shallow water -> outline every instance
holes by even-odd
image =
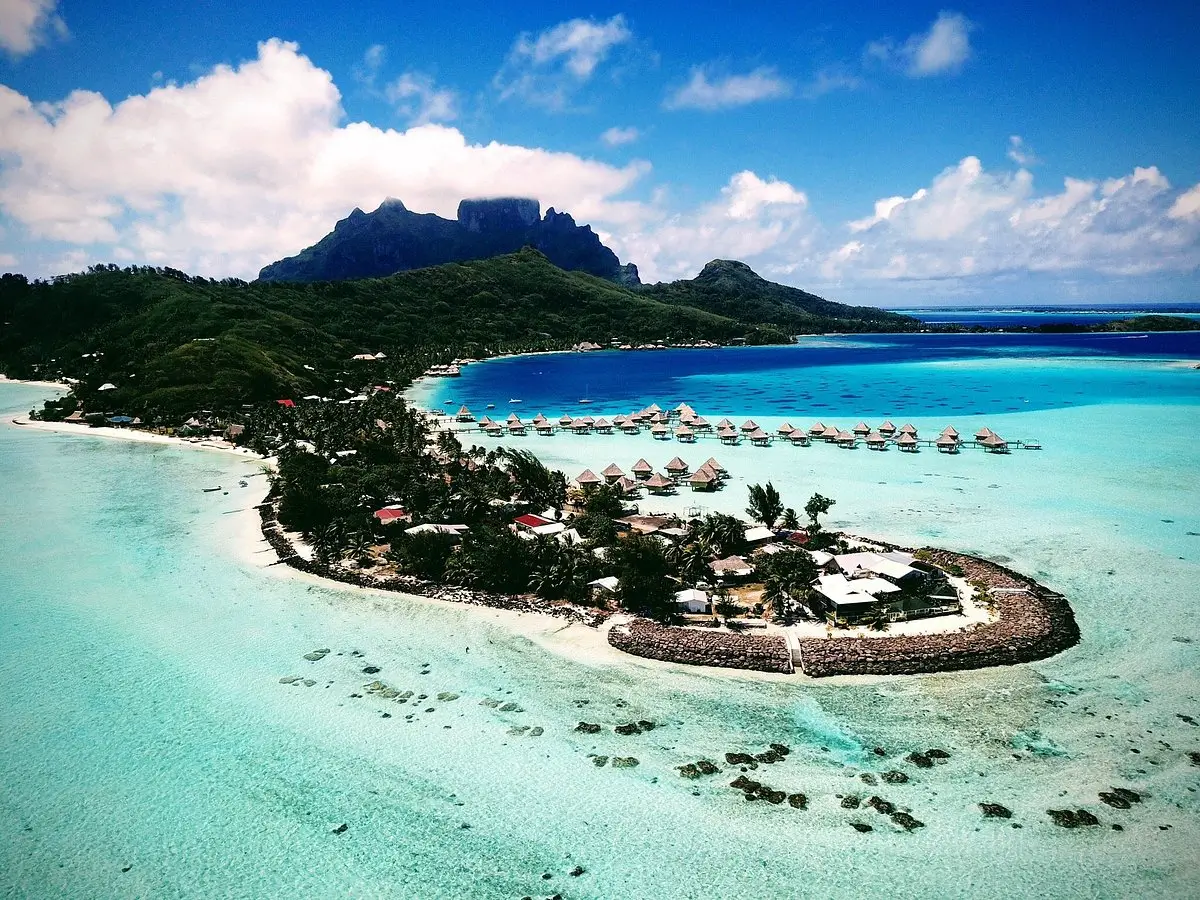
[[[1048,447],[1043,453],[881,454],[825,448],[683,448],[640,437],[527,439],[529,446],[563,467],[715,455],[733,471],[736,484],[700,503],[737,510],[747,481],[772,477],[794,504],[816,489],[839,500],[830,518],[846,528],[1002,556],[1070,596],[1084,633],[1080,647],[1037,665],[933,677],[828,682],[727,676],[644,663],[590,664],[558,655],[513,632],[498,613],[313,585],[246,560],[231,545],[235,512],[258,501],[262,486],[205,494],[199,489],[254,472],[254,465],[217,454],[0,428],[0,477],[8,500],[0,524],[0,691],[0,847],[0,883],[6,896],[487,897],[699,897],[818,896],[971,897],[1196,895],[1200,773],[1184,752],[1200,749],[1200,731],[1176,715],[1199,716],[1196,685],[1200,507],[1192,389],[1185,383],[1138,403],[1043,404],[1038,411],[988,415],[988,423],[1007,436],[1036,433]],[[746,802],[726,785],[737,773],[722,762],[725,750],[761,751],[772,740],[794,748],[786,763],[760,767],[753,778],[810,797],[808,811]],[[872,810],[843,810],[836,794],[881,795],[927,824],[909,835]],[[1050,825],[1045,809],[1091,808],[1104,824],[1071,832]],[[374,678],[430,698],[416,705],[352,695]],[[1109,810],[1096,798],[1114,784],[1147,794],[1131,811]],[[673,767],[704,757],[723,763],[721,775],[694,782],[679,777]],[[924,771],[902,760],[910,750],[938,746],[952,752],[948,763]],[[1192,374],[1148,362],[1121,377],[1174,381]],[[859,771],[905,770],[909,784],[865,786]],[[0,406],[27,410],[36,392],[0,384]],[[642,736],[615,736],[612,724],[646,718],[662,726]],[[1011,822],[982,819],[977,802],[1000,802],[1015,810]],[[1157,438],[1133,451],[1112,436],[1153,427]],[[588,753],[638,757],[637,768],[596,767]],[[922,429],[941,422],[940,409],[910,406]],[[580,719],[606,725],[597,736],[572,731]],[[479,705],[485,698],[517,703],[519,712]],[[1046,364],[1051,396],[1069,396]],[[333,651],[318,663],[301,658],[316,647]],[[313,679],[313,686],[279,684],[291,674]],[[541,737],[509,732],[522,725],[543,727]],[[851,820],[875,825],[870,835],[851,830]],[[1001,366],[1004,380],[1030,379]]]

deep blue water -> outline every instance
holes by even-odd
[[[689,401],[703,416],[746,414],[818,419],[826,417],[891,417],[914,418],[945,415],[981,415],[1064,408],[1110,402],[1200,403],[1200,373],[1167,361],[1200,359],[1200,332],[1139,335],[1083,334],[888,335],[806,338],[796,346],[707,350],[557,354],[496,360],[468,366],[461,378],[432,381],[416,394],[427,406],[467,405],[479,416],[494,402],[493,418],[515,409],[526,419],[535,413],[626,412],[654,401],[664,406]]]

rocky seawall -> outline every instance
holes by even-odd
[[[637,619],[627,624],[615,625],[607,634],[610,645],[625,652],[646,658],[680,663],[784,673],[791,673],[793,669],[791,654],[783,638],[777,635],[749,635],[666,626],[644,619]]]
[[[942,567],[960,566],[967,580],[983,584],[992,596],[996,621],[959,632],[919,636],[809,639],[799,640],[800,668],[809,676],[912,674],[972,669],[1032,662],[1053,656],[1079,643],[1080,634],[1074,615],[1065,597],[1003,566],[978,558],[942,550],[928,550],[928,560]]]

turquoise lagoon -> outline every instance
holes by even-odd
[[[915,353],[890,341],[828,342],[791,351],[720,351],[709,364],[685,353],[550,356],[470,366],[464,379],[422,384],[414,391],[424,403],[525,400],[522,413],[572,411],[584,395],[605,413],[687,398],[705,415],[755,415],[761,422],[899,416],[928,429],[951,420],[964,433],[983,421],[1008,437],[1039,437],[1047,449],[1007,456],[847,452],[828,448],[686,448],[641,437],[527,438],[525,444],[564,469],[715,455],[735,474],[733,486],[699,503],[735,510],[744,505],[744,483],[770,477],[796,505],[815,489],[836,498],[835,524],[912,543],[933,542],[1006,560],[1069,595],[1084,633],[1079,647],[1036,665],[917,678],[816,681],[716,673],[581,652],[546,625],[531,639],[526,617],[325,586],[264,565],[263,545],[243,548],[263,486],[253,463],[218,454],[0,427],[0,480],[7,496],[0,522],[0,772],[0,886],[12,897],[673,897],[1061,897],[1196,896],[1200,862],[1200,773],[1186,753],[1200,748],[1199,687],[1200,477],[1198,373],[1156,357],[1010,346],[1005,353]],[[760,767],[754,778],[809,797],[808,811],[746,802],[726,785],[736,772],[689,782],[673,767],[774,741],[794,748],[786,763]],[[874,812],[842,809],[837,795],[883,796],[927,824],[910,835]],[[350,696],[375,677],[430,698],[405,704]],[[1103,825],[1069,832],[1050,824],[1045,809],[1087,807]],[[1147,799],[1126,812],[1096,801],[1110,786],[1131,786]],[[947,748],[950,761],[926,771],[902,761],[911,749]],[[28,410],[38,391],[0,384],[0,407]],[[868,787],[858,776],[895,768],[909,773],[909,784]],[[662,725],[646,735],[617,737],[610,726],[644,717]],[[589,754],[638,757],[637,768],[596,767]],[[792,405],[824,379],[825,410]],[[1012,821],[982,819],[980,800],[1012,807]],[[959,384],[973,384],[970,409],[947,410]],[[1195,344],[1168,348],[1175,359],[1200,357]],[[573,731],[578,720],[605,724],[598,736]],[[333,651],[318,663],[302,659],[315,647]],[[313,686],[279,684],[292,674],[313,680]],[[503,713],[483,699],[518,704]],[[541,726],[539,738],[511,728]]]

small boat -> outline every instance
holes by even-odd
[[[589,399],[582,399],[578,400],[579,405],[580,404],[589,404],[593,402]]]
[[[451,399],[446,399],[448,400],[443,401],[443,405],[452,405],[456,402],[455,401]]]
[[[496,408],[494,403],[490,403],[485,407],[488,409],[492,409]]]
[[[513,398],[510,398],[508,402],[510,404],[518,404],[522,402],[522,400]]]
[[[212,492],[221,491],[222,487],[220,485],[210,488],[204,488],[202,492]]]

